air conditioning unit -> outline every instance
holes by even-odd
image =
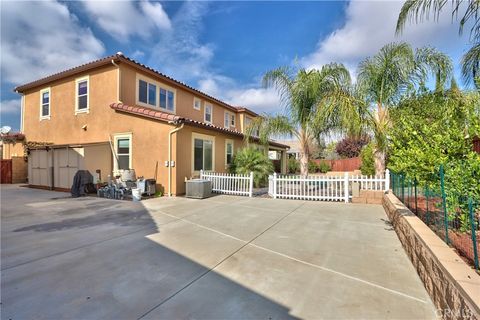
[[[156,180],[154,179],[138,179],[136,185],[137,188],[140,189],[142,194],[146,194],[149,196],[155,194],[156,190]]]
[[[212,192],[212,188],[211,181],[207,180],[199,179],[191,179],[186,182],[186,197],[190,198],[201,199],[202,199],[210,197]]]

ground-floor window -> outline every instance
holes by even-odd
[[[231,165],[233,161],[233,141],[231,140],[226,140],[225,149],[225,157],[226,165],[227,167]]]
[[[114,167],[115,171],[120,170],[124,170],[131,169],[132,157],[132,139],[131,134],[120,134],[115,136],[114,140],[115,144],[116,158],[114,162]]]
[[[202,170],[209,171],[213,170],[214,164],[214,140],[205,136],[195,136],[193,140],[193,167],[194,171],[198,171]]]

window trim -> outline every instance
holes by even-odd
[[[204,122],[209,124],[213,124],[213,105],[209,103],[205,103],[204,110]],[[206,120],[207,110],[209,107],[210,109],[210,121],[208,121]]]
[[[231,120],[231,113],[225,110],[224,113],[224,127],[228,129],[230,128]],[[227,120],[227,125],[225,125],[225,120]]]
[[[200,98],[194,97],[193,102],[193,109],[199,111],[201,110],[202,102],[202,100]],[[198,108],[195,107],[195,103],[198,101],[200,104]]]
[[[113,141],[115,153],[115,157],[114,162],[113,171],[115,175],[119,173],[124,169],[118,169],[118,163],[117,159],[118,155],[118,140],[120,139],[124,139],[128,138],[129,140],[129,168],[132,168],[132,160],[133,150],[132,148],[133,144],[132,137],[132,133],[130,132],[126,132],[128,133],[119,133],[113,134]]]
[[[177,90],[174,88],[138,73],[136,73],[135,92],[135,99],[136,105],[169,113],[176,114],[177,96]],[[156,103],[157,104],[153,105],[139,101],[139,79],[147,83],[147,102],[148,100],[148,90],[149,84],[156,86]],[[173,110],[170,110],[167,108],[160,107],[160,89],[164,89],[167,93],[167,99],[166,103],[168,104],[168,91],[172,92],[174,96],[173,103]]]
[[[51,99],[52,101],[51,88],[49,87],[41,90],[40,91],[40,109],[39,111],[40,121],[43,120],[50,120],[51,118]],[[48,114],[49,115],[44,115],[42,114],[43,110],[43,93],[44,93],[47,92],[49,93]]]
[[[75,116],[76,114],[85,113],[89,113],[90,107],[90,86],[89,75],[83,77],[75,79]],[[79,97],[78,92],[78,85],[80,82],[84,82],[85,80],[87,83],[87,95],[86,93],[87,99],[87,107],[84,109],[79,109],[78,106],[78,101]]]
[[[231,144],[232,148],[232,154],[231,152],[232,157],[232,161],[233,161],[233,157],[235,152],[234,151],[234,141],[231,139],[225,139],[225,168],[228,168],[229,164],[227,162],[227,156],[228,152],[227,145],[230,144]]]
[[[194,164],[195,158],[195,153],[194,155],[195,149],[195,139],[208,140],[212,142],[212,171],[215,171],[215,136],[213,136],[192,132],[191,145],[191,171],[193,175],[197,174],[201,171],[195,171],[195,162]]]

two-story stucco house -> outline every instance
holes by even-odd
[[[119,53],[16,87],[15,91],[22,95],[21,127],[27,141],[52,144],[47,147],[29,150],[29,185],[61,189],[70,188],[74,174],[80,169],[85,169],[104,182],[108,176],[126,169],[135,169],[137,176],[157,179],[157,184],[166,194],[179,195],[185,193],[185,180],[197,175],[201,169],[222,172],[226,170],[236,151],[244,145],[244,129],[257,114],[245,108],[235,107],[199,91],[129,58]],[[286,170],[286,146],[272,141],[268,149],[281,153],[282,171]]]

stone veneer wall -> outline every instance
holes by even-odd
[[[417,271],[425,287],[437,309],[437,316],[446,319],[480,319],[480,276],[459,257],[452,248],[448,247],[437,235],[405,206],[390,192],[383,196],[383,206],[406,252]]]

